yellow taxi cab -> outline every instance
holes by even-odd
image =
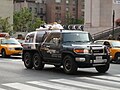
[[[97,43],[105,45],[109,48],[111,58],[111,62],[118,63],[120,63],[120,41],[116,40],[96,40],[95,43]]]
[[[11,38],[7,37],[5,38],[0,38],[0,53],[2,56],[3,57],[9,57],[11,55],[21,55],[22,53],[22,47],[20,43],[14,38]]]

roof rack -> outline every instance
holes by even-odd
[[[38,31],[41,30],[63,30],[64,29],[62,25],[55,22],[53,24],[49,24],[41,25],[40,28],[35,29]]]

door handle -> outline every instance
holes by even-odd
[[[49,48],[51,47],[47,45],[46,47]]]

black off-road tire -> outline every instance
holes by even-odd
[[[28,69],[32,69],[33,67],[33,63],[31,55],[29,52],[25,52],[24,55],[23,59],[25,67]]]
[[[35,53],[33,56],[33,65],[35,70],[42,70],[44,67],[44,63],[42,63],[42,59],[39,54],[40,53]]]
[[[108,64],[101,66],[97,66],[95,67],[98,72],[101,73],[106,73],[108,70],[110,66],[110,64]]]
[[[75,61],[74,62],[74,58],[69,55],[68,55],[64,57],[63,62],[63,68],[65,73],[68,74],[76,74],[78,66],[77,65]]]

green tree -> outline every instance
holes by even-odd
[[[14,24],[14,27],[13,27],[15,31],[28,31],[28,32],[32,30],[34,30],[38,27],[41,27],[39,26],[45,22],[43,21],[39,18],[35,17],[32,16],[32,14],[29,9],[25,8],[22,8],[20,11],[16,12],[14,12],[13,20]]]
[[[18,11],[14,12],[13,19],[13,27],[15,31],[26,31],[27,30],[29,25],[32,20],[32,13],[26,8],[22,8],[21,10],[17,12]]]
[[[67,25],[72,24],[84,24],[84,18],[77,19],[73,18],[69,11],[66,13],[66,24],[69,24]]]
[[[79,18],[81,19],[74,19],[74,24],[84,24],[84,18]]]
[[[12,24],[9,23],[9,21],[10,17],[2,18],[0,16],[0,27],[2,31],[2,32],[6,32],[10,33],[12,30]]]
[[[29,28],[30,26],[31,30],[36,30],[34,29],[41,27],[39,26],[45,23],[45,22],[40,19],[41,18],[35,17],[33,21],[30,25]]]
[[[67,12],[66,15],[66,22],[68,25],[71,24],[71,16],[69,12]]]

